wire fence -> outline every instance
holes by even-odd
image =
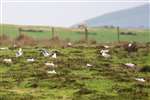
[[[142,42],[150,42],[150,29],[131,29],[127,28],[125,29],[117,27],[101,27],[89,28],[85,27],[81,28],[63,28],[45,27],[39,27],[41,26],[35,27],[21,27],[7,26],[3,26],[1,29],[1,35],[4,34],[11,37],[15,38],[21,34],[24,34],[36,39],[42,39],[46,38],[48,39],[52,38],[56,36],[60,38],[61,39],[73,41],[85,40],[86,41],[94,40],[99,43],[101,42],[104,43],[117,42],[126,41],[130,42],[132,41],[144,43]]]

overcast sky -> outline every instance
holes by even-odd
[[[2,23],[13,24],[20,24],[42,25],[59,26],[63,26],[67,27],[76,23],[84,21],[84,20],[111,12],[138,6],[143,4],[148,3],[148,0],[102,0],[82,0],[78,1],[72,0],[68,0],[69,2],[66,0],[22,0],[1,0],[1,15],[0,15]]]

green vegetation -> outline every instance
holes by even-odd
[[[42,55],[40,55],[40,51],[37,50],[41,48],[23,48],[24,54],[22,57],[16,58],[15,55],[16,49],[2,50],[0,52],[0,99],[3,100],[150,100],[150,89],[149,78],[150,74],[149,70],[150,66],[150,53],[147,48],[141,48],[136,52],[129,54],[121,48],[112,47],[111,51],[112,58],[108,59],[103,58],[98,52],[100,49],[91,47],[87,48],[77,48],[66,48],[64,49],[60,48],[56,48],[59,52],[57,59],[53,59],[50,57],[45,57]],[[58,74],[48,74],[46,71],[50,69],[43,64],[46,62],[52,62],[58,66],[55,69]],[[123,64],[129,62],[137,64],[137,69],[132,69],[124,67]],[[13,62],[10,64],[4,63],[3,60],[5,58],[12,58]],[[26,62],[26,58],[32,57],[36,59],[36,61],[32,63]],[[141,77],[146,79],[145,83],[138,82],[134,79]],[[86,65],[88,63],[94,65],[88,68]],[[46,48],[49,50],[55,50],[50,48]]]
[[[50,40],[51,44],[45,39],[49,39],[52,37],[51,28],[46,26],[26,26],[4,25],[0,25],[0,35],[5,34],[7,35],[1,38],[1,46],[3,45],[7,46],[3,43],[8,42],[11,48],[7,50],[0,50],[0,100],[149,100],[150,98],[150,77],[150,48],[144,44],[138,44],[139,48],[137,52],[129,53],[124,50],[122,46],[113,44],[110,51],[111,58],[107,59],[103,58],[99,53],[99,49],[103,49],[97,43],[88,48],[91,44],[81,43],[75,45],[73,41],[73,47],[68,47],[60,46],[64,42],[58,39]],[[88,28],[88,36],[90,40],[95,40],[98,42],[117,42],[117,30],[114,28]],[[84,29],[62,28],[55,28],[56,35],[62,39],[74,41],[81,40],[85,37],[84,34]],[[136,33],[136,35],[120,35],[120,41],[127,41],[150,42],[150,37],[149,30],[143,29],[121,29],[120,31],[126,32],[130,31],[131,32]],[[46,48],[49,50],[54,50],[54,49],[59,51],[57,59],[53,59],[50,57],[45,57],[41,55],[39,49],[45,45],[24,45],[23,42],[28,44],[33,43],[32,37],[38,39],[43,39],[43,41],[38,41],[42,44],[48,44],[53,46],[44,46],[47,47],[60,47],[58,48]],[[19,42],[23,48],[24,54],[22,57],[16,58],[15,55],[17,49],[12,48],[12,40],[6,37],[15,38],[19,36],[19,27],[32,30],[37,32],[22,32],[28,36],[22,36]],[[46,66],[45,65],[46,62],[52,62],[58,66],[55,69],[57,73],[55,74],[48,74],[47,71],[53,69]],[[125,67],[123,63],[136,63],[136,68],[134,69]],[[12,63],[6,63],[2,60],[8,58],[12,58]],[[147,82],[139,82],[134,79],[137,78],[144,78]],[[30,63],[25,60],[28,58],[34,58],[36,62],[30,62]],[[87,67],[86,65],[87,63],[92,64],[92,67]],[[43,30],[40,32],[36,30]],[[58,46],[54,45],[58,44]]]
[[[0,34],[5,34],[9,36],[14,38],[18,36],[19,34],[19,27],[32,29],[35,30],[40,30],[38,29],[45,30],[42,32],[22,32],[24,33],[31,37],[39,39],[46,38],[50,38],[52,37],[51,28],[47,26],[24,26],[6,25],[0,25]],[[89,36],[88,36],[90,40],[96,40],[98,42],[113,42],[118,41],[117,36],[117,30],[114,28],[88,28],[89,34]],[[120,29],[120,31],[128,31],[136,33],[136,35],[121,35],[120,38],[121,41],[129,41],[146,42],[150,42],[150,34],[148,29]],[[64,28],[55,28],[55,32],[60,38],[64,39],[68,39],[73,41],[83,39],[85,37],[84,34],[84,29],[80,29]]]

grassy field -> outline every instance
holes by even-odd
[[[150,72],[140,70],[145,67],[150,67],[150,52],[145,48],[141,48],[136,52],[129,54],[122,48],[114,47],[110,48],[110,53],[112,57],[109,59],[104,58],[98,53],[100,48],[91,47],[85,48],[77,48],[67,48],[63,49],[59,48],[46,48],[49,50],[58,50],[59,52],[57,59],[53,59],[50,57],[45,57],[37,50],[41,48],[23,48],[24,54],[22,57],[16,58],[15,55],[16,49],[0,50],[0,100],[150,100]],[[58,66],[55,69],[57,73],[55,74],[49,74],[46,72],[50,69],[43,64],[46,62],[52,62]],[[134,69],[126,68],[123,64],[128,62],[135,63],[138,68]],[[3,62],[3,58],[11,58],[13,61],[13,63],[9,64]],[[35,58],[36,61],[32,63],[26,62],[26,59],[31,57]],[[145,78],[146,82],[144,83],[136,81],[135,78],[141,78],[139,77]],[[92,64],[92,67],[86,67],[86,63]]]
[[[5,34],[9,36],[14,38],[18,36],[19,34],[18,28],[20,27],[25,28],[33,29],[37,30],[40,29],[45,31],[43,32],[24,32],[24,34],[26,34],[31,37],[39,39],[44,38],[50,38],[52,37],[51,28],[47,26],[25,26],[7,25],[0,25],[0,34]],[[92,40],[96,40],[98,42],[113,42],[118,41],[117,36],[117,30],[114,28],[90,28],[88,29],[89,33],[89,39]],[[123,41],[129,41],[146,42],[150,42],[150,30],[146,29],[120,29],[120,31],[130,31],[138,34],[136,35],[120,35],[120,40]],[[69,39],[73,41],[83,39],[84,37],[84,30],[82,29],[63,28],[55,28],[55,33],[56,31],[57,35],[63,39]]]

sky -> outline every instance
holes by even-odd
[[[148,0],[75,0],[77,1],[73,0],[1,0],[0,4],[0,21],[1,23],[10,24],[32,25],[43,25],[68,27],[75,24],[82,22],[85,20],[98,16],[102,15],[106,13],[117,11],[134,7],[148,3]]]

